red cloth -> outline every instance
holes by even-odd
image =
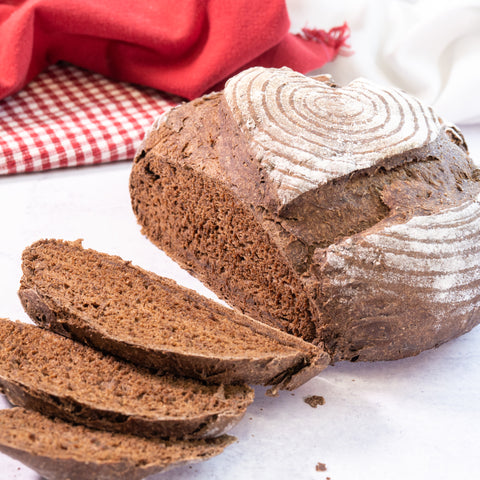
[[[145,85],[191,99],[207,91],[246,66],[259,65],[273,67],[288,66],[303,73],[319,67],[334,58],[348,36],[346,26],[306,38],[289,34],[289,20],[284,0],[17,0],[0,3],[0,99],[19,90],[49,65],[63,60],[114,79]]]
[[[20,92],[0,101],[0,175],[45,170],[64,167],[78,166],[132,159],[147,130],[158,116],[177,104],[179,99],[153,89],[110,80],[100,75],[66,64],[54,64],[41,73]]]

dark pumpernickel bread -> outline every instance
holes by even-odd
[[[92,348],[33,325],[0,319],[0,388],[13,404],[95,428],[134,434],[148,437],[157,436],[172,438],[195,438],[216,436],[228,430],[242,418],[248,405],[253,401],[254,393],[249,387],[238,385],[207,386],[198,381],[169,375],[155,375],[146,370],[104,354]]]
[[[37,324],[119,356],[136,364],[162,371],[197,378],[212,383],[246,383],[272,385],[274,391],[280,388],[293,389],[310,379],[328,365],[329,357],[324,351],[297,338],[253,320],[206,298],[167,279],[159,277],[117,257],[82,248],[81,242],[68,242],[57,240],[42,240],[25,249],[23,256],[23,274],[19,295],[25,310]]]
[[[194,463],[206,460],[222,452],[225,447],[232,443],[235,439],[225,435],[214,439],[183,441],[163,441],[159,439],[148,439],[125,434],[104,432],[50,418],[35,412],[18,407],[0,411],[0,451],[22,462],[48,480],[139,480],[153,474],[188,463]]]
[[[341,88],[326,78],[308,78],[287,69],[252,68],[230,79],[223,92],[214,93],[175,108],[156,121],[135,158],[130,180],[131,204],[145,235],[181,265],[192,272],[227,302],[257,319],[325,347],[333,360],[383,360],[415,355],[470,330],[480,319],[480,216],[478,171],[474,168],[461,133],[454,126],[445,124],[429,107],[395,88],[382,88],[360,78]]]

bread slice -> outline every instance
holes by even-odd
[[[222,452],[224,448],[233,442],[236,438],[225,435],[214,439],[183,441],[165,441],[158,439],[148,439],[125,434],[100,431],[50,418],[39,413],[18,407],[0,411],[0,451],[18,460],[37,472],[44,478],[50,480],[83,480],[87,479],[106,480],[139,480],[153,474],[188,463],[206,460]]]
[[[329,357],[323,350],[278,330],[264,325],[178,285],[171,280],[157,276],[119,258],[83,248],[80,241],[42,240],[25,249],[23,256],[23,274],[19,295],[25,310],[37,324],[94,346],[142,366],[217,383],[244,383],[272,385],[275,392],[278,388],[294,389],[317,374],[329,364]]]
[[[413,355],[465,333],[480,322],[480,172],[474,166],[460,130],[442,121],[430,107],[396,88],[385,88],[360,78],[341,88],[325,78],[309,78],[288,69],[253,67],[229,79],[224,90],[178,106],[162,116],[153,125],[137,153],[130,177],[131,204],[144,234],[183,267],[189,270],[225,301],[254,318],[315,343],[321,342],[333,360],[390,360]]]
[[[173,438],[199,438],[219,435],[237,423],[254,397],[253,391],[247,386],[207,386],[198,381],[169,375],[155,375],[144,369],[102,353],[92,348],[33,325],[0,319],[0,386],[11,403],[88,426],[144,436],[157,436]]]

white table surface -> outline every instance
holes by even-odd
[[[265,388],[256,388],[256,399],[239,425],[231,431],[239,440],[219,456],[206,462],[177,469],[154,478],[178,480],[235,480],[256,478],[284,480],[327,480],[375,480],[480,479],[480,330],[478,326],[466,335],[416,357],[392,362],[362,363],[337,363],[293,393],[283,392],[276,398],[265,397]],[[20,259],[23,248],[40,238],[84,239],[84,246],[117,255],[211,297],[216,297],[142,236],[131,209],[128,190],[129,161],[115,164],[0,178],[0,317],[29,321],[16,295],[21,274]],[[37,475],[16,461],[0,454],[0,480],[38,480]],[[472,156],[480,162],[480,125],[463,128]],[[303,402],[307,395],[322,395],[326,403],[314,409]],[[327,465],[326,472],[319,472],[314,468],[319,461]],[[6,400],[0,394],[0,407],[8,408]]]

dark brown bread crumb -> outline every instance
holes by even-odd
[[[320,405],[324,405],[325,404],[325,400],[323,396],[313,395],[304,398],[304,402],[309,405],[313,408],[315,408]]]
[[[32,325],[0,319],[0,383],[6,396],[12,403],[89,426],[145,436],[157,435],[164,437],[193,437],[213,436],[222,433],[239,421],[254,398],[253,390],[245,386],[207,386],[197,381],[169,375],[156,375],[76,342]]]
[[[52,419],[35,412],[19,408],[0,410],[0,451],[22,462],[49,480],[83,480],[87,479],[108,480],[139,480],[149,475],[191,462],[199,462],[221,453],[223,449],[234,441],[234,437],[224,436],[209,440],[175,441],[163,441],[159,439],[147,439],[125,434],[105,432],[67,423],[58,419]]]
[[[318,462],[315,468],[317,472],[318,471],[322,471],[322,472],[327,470],[326,465],[324,463]]]
[[[296,338],[264,325],[180,286],[171,280],[156,276],[119,258],[82,248],[81,243],[42,239],[23,252],[23,274],[19,295],[26,310],[37,324],[90,344],[140,365],[166,372],[195,377],[210,382],[234,383],[239,382],[268,384],[280,388],[292,389],[318,373],[328,364],[328,356],[321,350]]]

